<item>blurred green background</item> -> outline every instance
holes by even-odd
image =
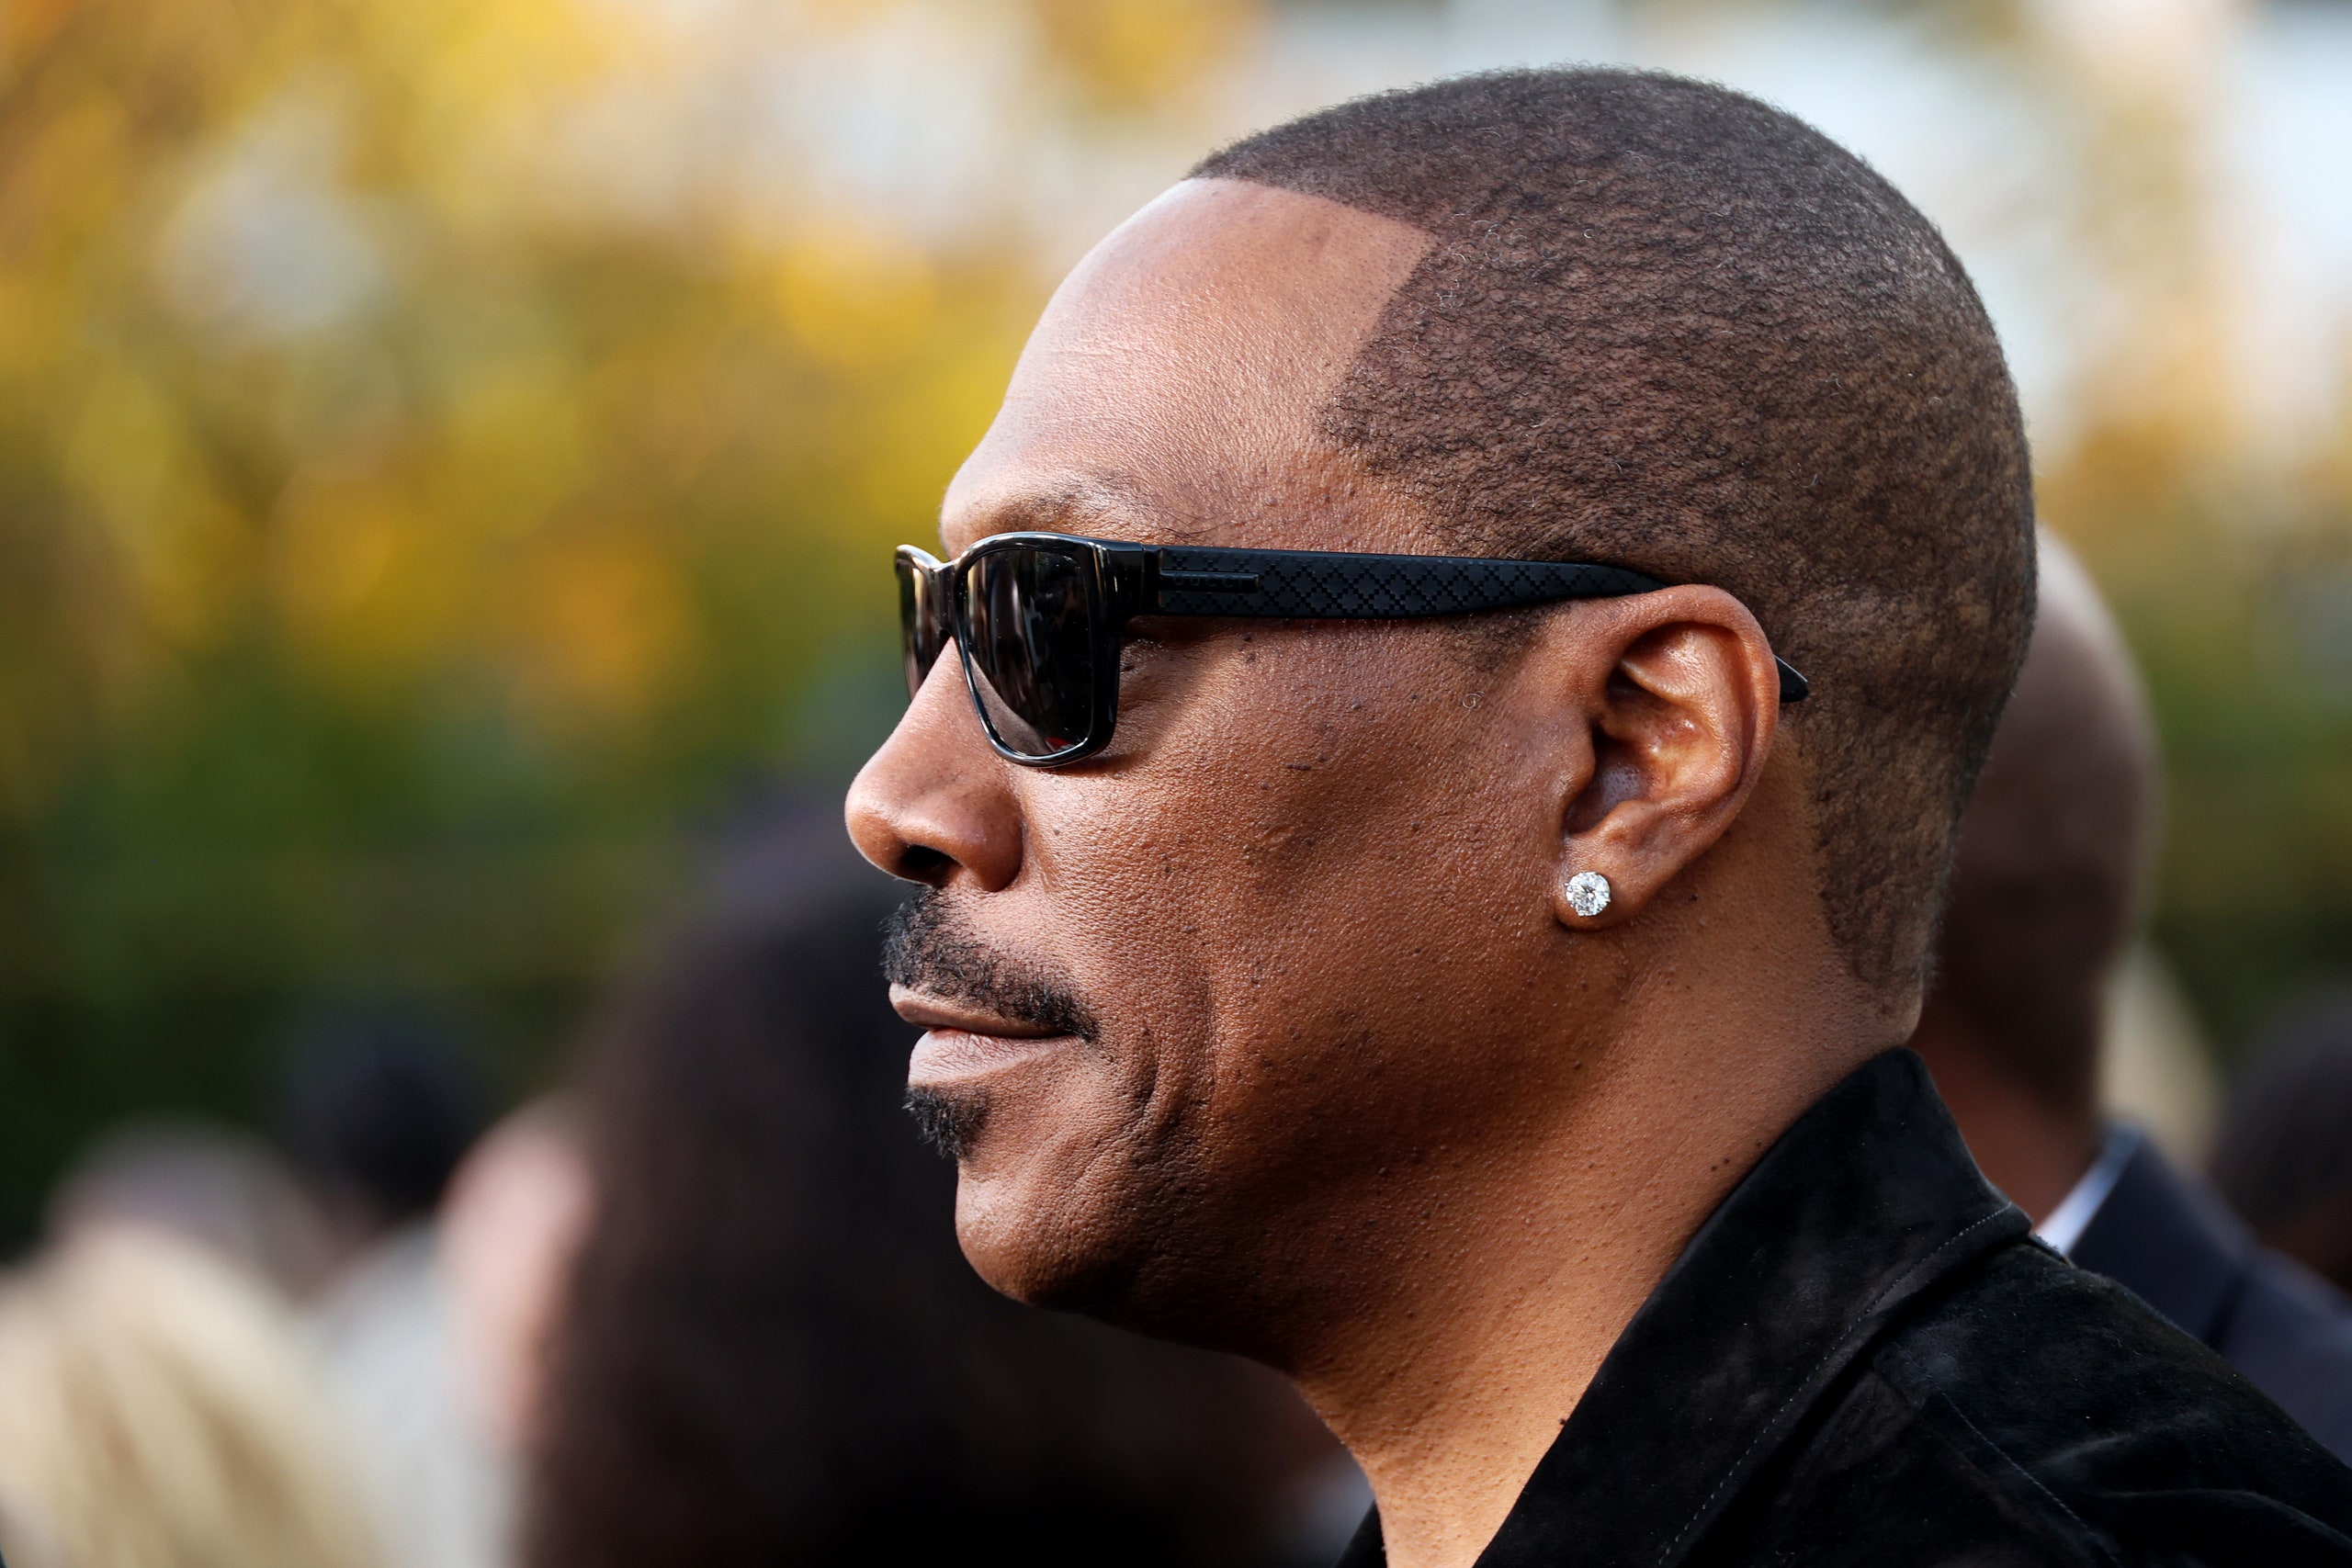
[[[1764,91],[1861,148],[1950,228],[2010,336],[2034,424],[2046,513],[2112,592],[2154,682],[2174,777],[2157,942],[2221,1052],[2295,987],[2352,969],[2352,290],[2346,187],[2352,43],[2346,8],[2044,0],[2032,4],[1283,4],[1217,0],[12,0],[0,6],[0,1238],[24,1238],[52,1173],[101,1124],[161,1107],[261,1117],[289,1010],[317,998],[422,993],[477,1016],[510,1088],[536,1083],[560,1056],[598,983],[686,878],[699,835],[782,777],[837,785],[896,711],[888,546],[930,536],[939,491],[988,420],[1030,318],[1082,246],[1224,137],[1346,94],[1488,62],[1589,56],[1663,62]]]

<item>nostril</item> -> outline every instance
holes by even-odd
[[[951,857],[942,851],[916,843],[902,851],[894,868],[894,874],[907,880],[935,884],[952,863]]]

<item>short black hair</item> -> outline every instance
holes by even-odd
[[[1306,193],[1415,225],[1436,240],[1321,413],[1321,435],[1404,490],[1462,547],[1489,555],[1611,560],[1666,579],[1717,583],[1748,604],[1782,655],[1813,678],[1815,696],[1787,716],[1809,766],[1828,927],[1856,974],[1877,987],[1920,985],[1959,818],[2026,647],[2033,604],[2032,502],[2026,445],[2016,395],[1991,322],[1963,270],[1934,227],[1865,164],[1791,116],[1717,85],[1653,73],[1551,68],[1475,75],[1349,103],[1241,141],[1192,171]]]

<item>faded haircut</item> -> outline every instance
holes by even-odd
[[[1827,925],[1856,975],[1893,992],[1922,985],[1959,818],[2028,643],[2035,584],[2028,454],[2016,397],[1994,329],[1964,271],[1933,226],[1865,164],[1790,116],[1724,87],[1651,73],[1556,68],[1476,75],[1350,103],[1250,137],[1211,156],[1192,172],[1306,193],[1415,225],[1436,239],[1319,416],[1320,433],[1422,505],[1453,547],[1480,554],[1610,560],[1671,581],[1713,582],[1744,600],[1781,654],[1813,679],[1813,696],[1784,715],[1808,771]]]

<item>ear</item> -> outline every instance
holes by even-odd
[[[1588,930],[1615,925],[1641,912],[1662,888],[1716,841],[1738,815],[1762,770],[1777,730],[1780,681],[1770,643],[1747,606],[1721,589],[1691,585],[1582,606],[1590,613],[1558,618],[1544,651],[1564,721],[1580,728],[1570,747],[1583,765],[1560,771],[1560,852],[1553,881],[1555,915],[1566,925]],[[1569,885],[1587,872],[1607,879],[1607,907],[1592,911],[1591,884]]]

